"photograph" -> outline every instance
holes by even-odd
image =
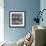
[[[24,27],[25,25],[25,12],[23,11],[10,11],[9,18],[9,23],[10,25],[8,26],[13,27]]]

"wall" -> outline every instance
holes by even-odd
[[[46,27],[46,19],[45,21],[46,17],[46,10],[43,12],[42,18],[43,16],[43,23],[41,20],[40,25],[41,25]],[[44,8],[45,10],[46,8],[45,4],[46,6],[46,0],[40,0],[40,6],[41,12]]]
[[[40,9],[40,0],[4,0],[4,36],[5,40],[10,41],[17,41],[21,38],[25,36],[28,32],[32,30],[32,25],[35,23],[33,21],[34,17],[38,16],[36,15],[36,11],[37,13]],[[16,11],[26,11],[26,27],[24,28],[9,28],[9,11],[13,11],[11,10]]]

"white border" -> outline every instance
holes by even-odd
[[[24,12],[10,12],[10,26],[13,27],[21,27],[22,26],[23,28],[25,21],[24,14],[25,16]],[[21,25],[12,25],[12,14],[22,14],[23,18],[23,24]]]

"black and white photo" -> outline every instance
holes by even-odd
[[[23,11],[10,11],[9,18],[10,16],[9,20],[10,18],[9,25],[10,23],[10,27],[24,27],[25,23],[25,12]]]

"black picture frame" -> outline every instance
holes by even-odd
[[[9,26],[10,28],[14,27],[12,28],[16,28],[19,27],[17,28],[21,27],[25,27],[26,25],[26,12],[24,11],[9,11]]]

